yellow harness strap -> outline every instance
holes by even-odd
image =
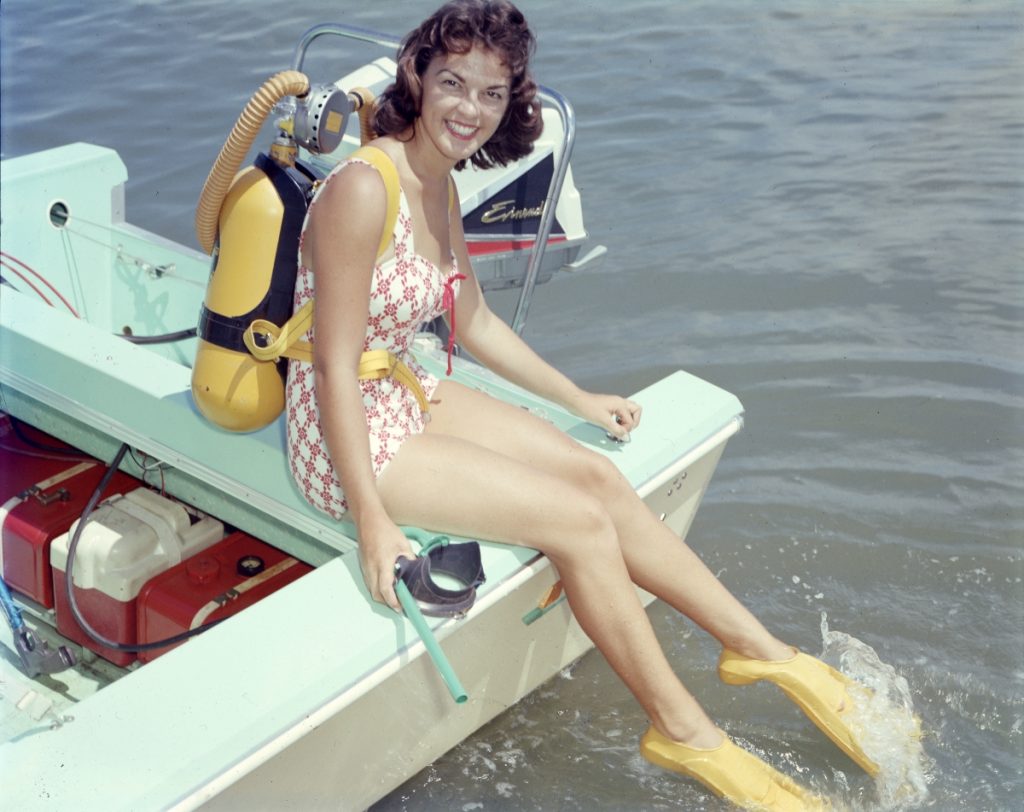
[[[419,380],[409,367],[396,356],[385,349],[363,351],[360,360],[357,377],[361,380],[392,378],[409,389],[416,398],[422,412],[427,413],[429,409],[429,403]]]
[[[379,243],[377,255],[378,259],[383,255],[391,242],[399,208],[400,183],[397,169],[388,155],[377,147],[369,146],[363,146],[350,157],[361,159],[369,164],[378,171],[384,183],[386,191],[386,212],[384,226]]]
[[[283,357],[313,363],[313,345],[302,338],[311,328],[313,323],[314,302],[310,298],[282,327],[263,319],[253,321],[243,333],[243,343],[257,361],[276,361]],[[361,380],[392,378],[408,388],[416,398],[423,413],[429,411],[429,403],[418,379],[405,363],[385,349],[362,352],[357,376]],[[391,242],[399,208],[399,179],[397,169],[386,153],[375,146],[363,146],[350,157],[364,160],[376,169],[384,182],[386,193],[386,210],[384,226],[378,248],[377,259],[382,256]],[[449,205],[454,201],[454,186],[449,184]]]

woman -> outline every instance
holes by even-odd
[[[385,221],[386,193],[380,174],[368,164],[351,160],[334,171],[311,207],[302,242],[296,308],[315,293],[314,364],[292,362],[288,384],[291,461],[297,481],[311,503],[337,517],[346,512],[357,528],[362,570],[373,598],[399,610],[393,586],[396,558],[414,555],[398,524],[537,548],[556,565],[575,616],[652,721],[640,748],[649,761],[697,778],[738,803],[793,810],[818,803],[791,781],[735,745],[713,723],[671,670],[632,585],[640,585],[687,615],[717,638],[724,647],[723,678],[739,683],[767,677],[804,698],[822,729],[839,726],[847,697],[841,675],[777,640],[724,588],[688,547],[651,513],[612,463],[583,447],[541,419],[449,380],[439,382],[415,364],[407,352],[418,324],[446,312],[462,346],[495,372],[622,438],[640,426],[641,406],[625,398],[584,392],[538,356],[489,309],[471,269],[457,203],[449,200],[452,169],[507,163],[529,153],[542,125],[528,62],[535,41],[521,13],[506,0],[458,0],[440,9],[406,38],[400,52],[396,81],[378,101],[374,143],[396,166],[403,194],[390,248],[378,259],[376,252]],[[361,353],[384,347],[414,374],[429,401],[429,422],[412,389],[393,379],[358,380]]]

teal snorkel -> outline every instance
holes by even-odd
[[[395,591],[404,612],[419,636],[455,702],[461,704],[467,701],[468,695],[423,615],[463,618],[475,600],[477,587],[485,581],[480,558],[479,545],[475,542],[451,544],[447,536],[437,536],[427,541],[422,531],[406,528],[402,532],[422,545],[419,555],[412,560],[401,556],[396,565]],[[461,581],[466,586],[457,590],[448,589],[437,584],[432,577],[433,570]]]
[[[404,581],[399,578],[396,582],[395,590],[406,616],[415,628],[428,653],[432,659],[456,704],[462,704],[467,701],[468,695],[430,628]]]

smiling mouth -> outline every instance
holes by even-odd
[[[459,123],[449,120],[445,120],[446,127],[449,133],[459,140],[468,141],[472,139],[480,128]]]

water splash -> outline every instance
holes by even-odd
[[[821,628],[824,649],[821,658],[869,690],[859,692],[859,699],[851,714],[851,724],[859,730],[859,742],[864,751],[882,769],[875,779],[879,808],[885,810],[903,810],[917,808],[928,802],[931,760],[922,747],[920,721],[915,714],[909,684],[893,667],[881,661],[874,649],[865,643],[847,634],[829,629],[826,613],[822,612]]]

